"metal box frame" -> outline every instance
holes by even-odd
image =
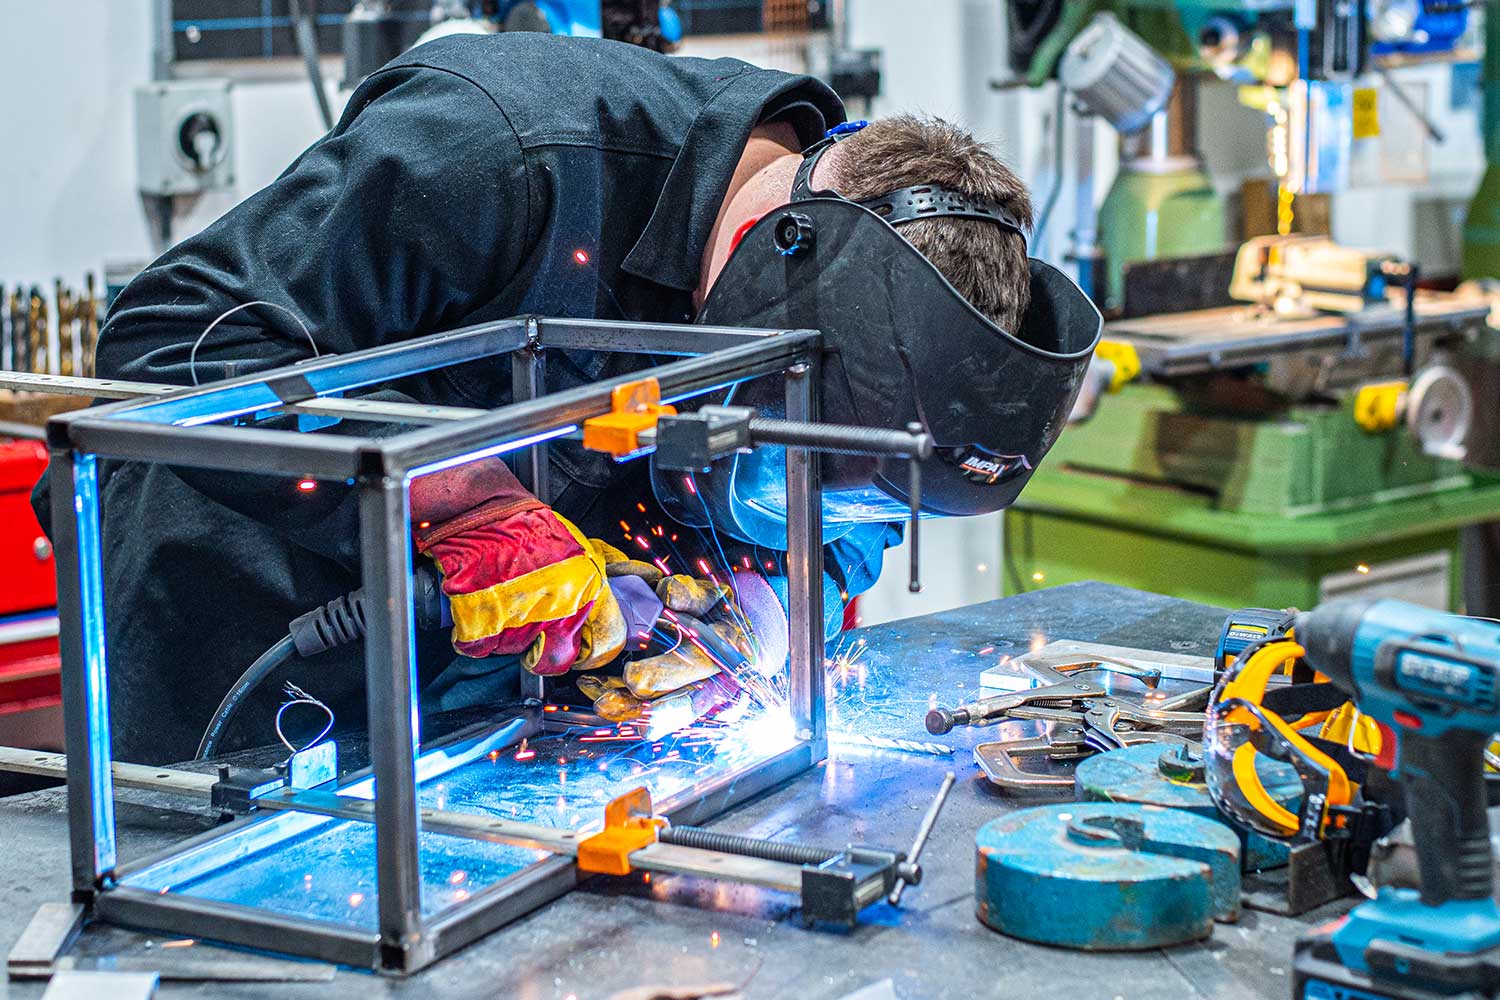
[[[414,971],[571,889],[578,878],[572,858],[551,855],[438,913],[423,915],[420,897],[417,710],[408,485],[413,477],[484,456],[526,450],[523,480],[546,499],[546,441],[574,432],[586,419],[610,411],[612,389],[647,376],[658,379],[664,399],[685,398],[749,378],[783,374],[790,420],[817,420],[820,335],[815,331],[781,331],[522,317],[494,322],[138,400],[129,400],[55,417],[48,426],[63,666],[73,893],[105,920],[403,973]],[[254,819],[243,819],[129,866],[118,866],[115,843],[97,462],[98,457],[353,482],[358,489],[363,583],[368,617],[365,664],[375,801],[363,811],[375,823],[378,931],[294,918],[246,905],[147,891],[118,883],[131,872],[193,854],[199,859]],[[809,450],[790,446],[787,453],[790,621],[790,698],[796,738],[791,748],[736,771],[721,773],[662,806],[678,821],[703,820],[808,768],[827,756],[823,655],[821,492],[817,464]],[[510,354],[515,403],[491,411],[340,398],[345,392],[442,367]],[[545,395],[545,362],[549,347],[685,357],[614,380]],[[224,424],[228,421],[287,412],[422,425],[392,437],[375,439]],[[546,683],[538,676],[527,695],[546,697]],[[520,726],[511,723],[506,738],[519,739]]]

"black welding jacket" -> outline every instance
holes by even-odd
[[[120,294],[101,333],[96,356],[99,376],[188,385],[190,348],[214,319],[237,304],[267,299],[300,315],[323,353],[344,353],[490,319],[523,314],[690,322],[703,249],[749,132],[758,122],[784,119],[807,145],[844,117],[834,93],[809,77],[764,70],[730,59],[674,58],[609,41],[517,33],[452,37],[419,47],[372,75],[356,90],[336,127],[297,159],[275,182],[154,262]],[[102,490],[106,609],[115,756],[156,763],[191,757],[210,713],[234,678],[302,612],[360,584],[351,496],[337,487],[299,496],[292,481],[133,464],[109,466]],[[251,308],[228,317],[200,345],[194,370],[199,382],[281,366],[309,356],[306,335],[280,310]],[[591,533],[619,518],[618,504],[594,502],[619,473],[603,458],[554,446],[553,503]],[[426,403],[491,407],[510,402],[510,365],[484,362],[409,380],[399,390]],[[637,357],[576,352],[548,358],[548,389],[567,388],[649,363]],[[363,683],[358,648],[309,660],[295,676],[315,694]],[[446,666],[447,635],[433,634],[422,654]],[[255,734],[264,743],[275,698],[262,698]]]

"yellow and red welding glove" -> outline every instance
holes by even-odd
[[[453,618],[453,648],[462,655],[521,654],[521,664],[532,673],[548,675],[601,666],[620,652],[626,640],[626,625],[607,579],[602,544],[587,540],[573,524],[529,494],[499,458],[470,463],[416,479],[409,490],[417,549],[434,559],[442,575]]]

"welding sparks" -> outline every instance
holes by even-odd
[[[716,949],[719,947],[720,941],[720,933],[716,930],[710,933],[710,942],[711,948]]]
[[[304,478],[296,484],[299,491],[306,493],[315,491],[318,485],[316,481],[310,478]]]
[[[536,757],[536,751],[529,748],[527,739],[523,738],[514,756],[515,761],[525,761],[530,760]],[[546,708],[555,710],[554,706],[547,706]]]
[[[363,893],[356,892],[349,895],[348,900],[348,905],[351,907],[357,907],[361,905],[365,898]]]
[[[697,491],[695,482],[693,478],[690,476],[685,478],[684,482],[688,491],[694,495],[697,495]]]
[[[1361,563],[1356,566],[1356,572],[1362,575],[1370,573],[1370,566],[1363,563]]]
[[[578,265],[587,265],[590,261],[590,257],[586,250],[581,248],[574,251],[573,258]]]
[[[1032,575],[1032,581],[1039,583],[1045,581],[1045,574],[1041,571],[1035,571]]]

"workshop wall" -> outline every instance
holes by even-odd
[[[9,155],[0,160],[0,280],[48,283],[59,274],[75,281],[86,270],[99,271],[106,262],[147,262],[162,250],[154,217],[137,192],[133,90],[152,78],[152,0],[75,0],[69,4],[11,2],[5,4],[7,30],[0,38],[0,93],[5,93]],[[264,67],[214,65],[193,72],[234,77],[235,184],[232,190],[176,199],[173,233],[178,239],[202,228],[273,178],[322,131],[300,64],[275,65],[269,77]],[[326,67],[330,79],[338,79],[332,61]],[[334,95],[336,111],[344,95]]]

